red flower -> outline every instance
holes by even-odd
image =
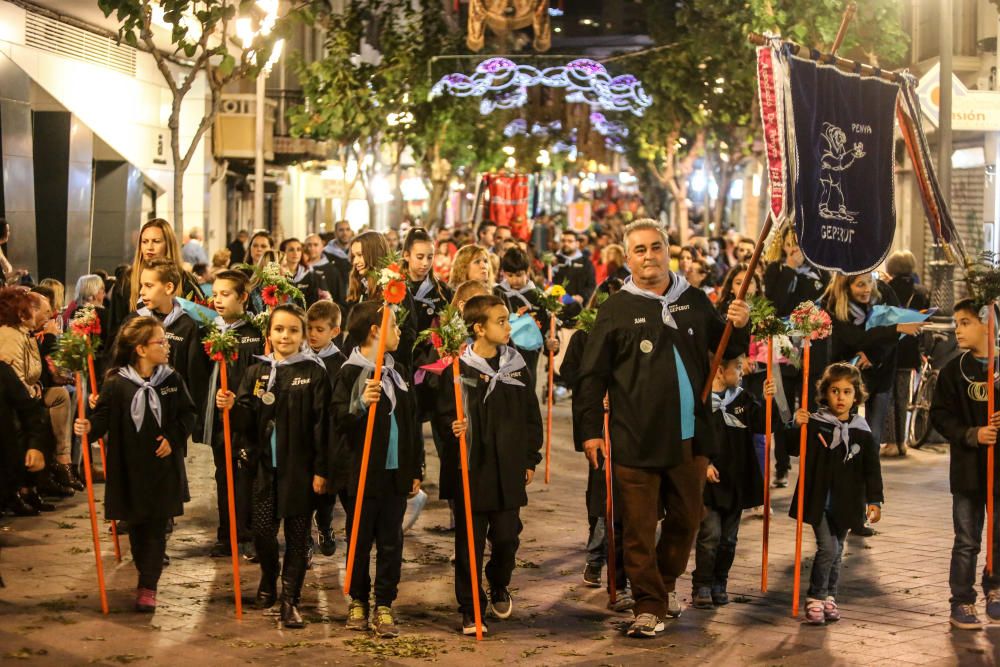
[[[233,351],[231,355],[230,356],[230,361],[236,361],[238,357],[238,351]]]
[[[391,280],[385,287],[383,291],[383,295],[387,303],[394,304],[398,304],[402,302],[406,294],[406,284],[401,280]]]
[[[214,361],[218,362],[222,362],[223,360],[223,356],[221,352],[215,352],[215,353],[211,355],[211,359]]]
[[[211,342],[207,341],[203,343],[203,348],[205,352],[208,356],[212,357],[212,346]]]
[[[430,339],[432,344],[434,348],[439,350],[442,346],[443,342],[440,336],[435,332],[431,332]]]
[[[263,288],[261,295],[262,300],[264,304],[270,307],[275,307],[278,303],[277,286],[271,285]]]
[[[402,275],[402,270],[398,263],[393,262],[386,267],[388,271],[390,271],[398,275]]]

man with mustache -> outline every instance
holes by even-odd
[[[735,327],[727,349],[727,359],[746,353],[749,342],[749,309],[745,301],[733,301],[724,320],[702,290],[692,289],[683,276],[669,271],[669,245],[664,229],[652,219],[640,219],[625,229],[626,260],[633,274],[621,291],[603,303],[585,349],[580,374],[579,402],[585,454],[596,469],[604,442],[604,397],[609,397],[613,472],[621,498],[625,568],[633,590],[635,619],[627,633],[633,637],[652,637],[664,628],[663,617],[678,617],[681,611],[675,590],[676,580],[684,571],[703,512],[703,493],[708,463],[717,450],[708,407],[699,398],[708,377],[710,356],[718,345],[728,318]],[[656,525],[662,516],[662,536],[656,543]]]

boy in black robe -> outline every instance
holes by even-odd
[[[963,353],[949,362],[939,373],[930,414],[932,424],[950,443],[950,490],[952,494],[954,539],[949,576],[951,592],[951,624],[958,629],[977,630],[983,627],[976,613],[976,592],[974,587],[986,507],[988,449],[996,444],[1000,413],[987,414],[987,365],[989,338],[984,311],[969,298],[955,304],[954,313],[956,341]],[[986,612],[991,622],[1000,622],[1000,569],[995,565],[993,575],[983,570],[981,582],[986,603]],[[1000,530],[993,526],[994,554],[1000,553]],[[996,456],[994,475],[1000,474],[1000,456]]]
[[[530,264],[526,255],[519,248],[512,248],[504,254],[500,263],[504,278],[494,289],[494,293],[504,299],[511,315],[531,316],[544,333],[544,338],[549,339],[550,325],[550,314],[541,304],[539,298],[540,290],[529,277]],[[531,377],[529,385],[534,391],[536,384],[538,360],[543,347],[531,349],[518,346],[516,340],[513,344],[524,359]]]
[[[522,528],[518,511],[527,504],[526,485],[531,483],[543,443],[542,420],[537,400],[529,384],[529,376],[523,357],[509,345],[510,327],[507,308],[498,296],[475,296],[466,303],[463,314],[474,340],[461,357],[461,381],[466,420],[458,422],[450,367],[442,376],[441,402],[437,419],[449,426],[457,439],[464,432],[467,438],[473,532],[475,540],[477,580],[480,584],[479,600],[489,602],[487,611],[497,619],[511,617],[513,605],[509,588]],[[464,635],[476,634],[464,505],[466,501],[460,483],[455,491],[456,549],[455,587]],[[488,599],[482,588],[482,559],[487,536],[491,544],[491,558],[485,569],[489,590]],[[458,468],[460,464],[457,456],[441,463]]]
[[[696,567],[692,574],[693,607],[702,608],[728,604],[727,584],[729,571],[734,561],[742,511],[763,504],[763,475],[757,458],[754,435],[765,431],[764,414],[756,398],[742,387],[743,356],[723,361],[716,375],[712,389],[713,422],[718,434],[719,450],[709,465],[704,495],[706,515],[701,523],[696,541]],[[765,383],[764,394],[769,396],[773,386]]]
[[[373,588],[369,568],[372,545],[377,549],[374,587],[375,611],[370,623],[379,637],[399,636],[391,606],[397,595],[402,563],[403,536],[402,523],[408,494],[418,491],[422,480],[423,446],[416,424],[414,400],[405,379],[407,372],[396,364],[391,354],[400,344],[400,330],[392,313],[386,333],[381,383],[375,383],[373,376],[381,331],[382,309],[389,306],[377,301],[363,301],[352,309],[348,329],[349,338],[360,342],[344,363],[335,384],[332,407],[336,426],[348,451],[343,457],[349,472],[346,500],[348,526],[353,526],[353,513],[357,504],[368,414],[371,404],[375,404],[375,418],[351,581],[347,628],[362,631],[369,629],[370,597]]]

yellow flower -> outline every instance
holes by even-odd
[[[549,287],[548,294],[552,296],[557,298],[561,298],[566,295],[565,289],[561,284],[556,284]]]

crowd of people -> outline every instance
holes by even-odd
[[[921,323],[869,326],[874,306],[882,303],[921,311],[930,305],[909,251],[893,253],[883,274],[831,275],[806,262],[790,227],[776,233],[755,272],[748,266],[756,242],[740,235],[690,239],[682,247],[657,221],[608,215],[585,231],[573,231],[556,215],[513,227],[486,220],[471,228],[429,230],[412,225],[382,233],[337,222],[332,234],[276,239],[266,230],[243,232],[209,258],[197,229],[181,244],[168,221],[154,218],[141,226],[132,263],[81,277],[70,295],[53,279],[39,281],[1,261],[6,286],[0,289],[0,423],[7,432],[0,475],[4,511],[19,517],[35,516],[83,489],[79,436],[105,440],[106,464],[93,472],[105,485],[105,516],[127,534],[138,575],[135,609],[153,612],[169,535],[190,496],[184,460],[190,443],[212,447],[219,525],[205,552],[215,558],[232,555],[222,412],[231,412],[239,554],[260,565],[256,608],[278,606],[284,627],[303,627],[298,607],[305,575],[317,550],[328,558],[336,553],[335,502],[346,511],[343,542],[357,523],[346,627],[392,638],[399,632],[392,608],[401,574],[404,518],[425,477],[424,423],[440,462],[437,494],[452,508],[455,537],[455,594],[464,634],[476,634],[470,571],[478,571],[479,594],[490,619],[508,619],[515,611],[511,582],[528,493],[545,442],[540,402],[550,376],[556,398],[572,400],[573,443],[590,469],[585,500],[590,528],[580,550],[585,585],[616,587],[614,611],[634,614],[628,636],[651,637],[682,611],[676,587],[694,549],[693,607],[725,605],[742,512],[763,509],[764,403],[774,402],[774,487],[787,487],[801,426],[808,427],[803,519],[814,528],[816,546],[805,607],[807,622],[820,625],[838,620],[837,589],[846,532],[872,537],[883,500],[879,455],[906,455],[904,427],[909,372],[919,360],[916,338]],[[995,443],[1000,416],[987,417],[984,391],[986,331],[977,305],[965,300],[954,308],[958,343],[966,353],[944,370],[931,419],[953,446],[951,477],[955,503],[956,544],[952,562],[953,625],[978,628],[973,586],[984,507],[985,449]],[[832,318],[832,336],[813,345],[810,378],[803,378],[794,348],[781,350],[773,380],[766,380],[768,347],[751,334],[749,305],[737,294],[746,283],[748,296],[763,295],[785,319],[803,302],[818,303]],[[80,309],[94,309],[100,322],[97,391],[87,394],[87,416],[75,419],[73,379],[52,360],[64,327]],[[438,326],[446,306],[458,308],[469,331],[459,365],[464,410],[456,407],[453,372],[425,332]],[[371,273],[400,251],[406,291],[383,329],[384,287]],[[277,270],[302,296],[275,306],[254,268]],[[235,333],[236,358],[213,360],[202,344],[207,331]],[[610,440],[616,517],[606,526],[605,437]],[[989,619],[1000,621],[1000,590],[994,577],[984,580]],[[469,443],[470,498],[460,485],[459,437]],[[375,415],[367,482],[361,489],[363,453],[369,409]],[[709,362],[729,322],[733,330],[720,368],[712,376]],[[604,574],[610,531],[615,535],[617,571]],[[556,312],[544,286],[559,285],[565,293]],[[194,317],[189,302],[211,309],[214,321]],[[797,392],[804,379],[815,389],[804,404]],[[465,544],[470,527],[475,537],[475,564]],[[231,383],[228,391],[219,383],[222,363]],[[698,400],[705,383],[711,384],[711,401]],[[279,553],[279,524],[284,523],[285,550]]]

